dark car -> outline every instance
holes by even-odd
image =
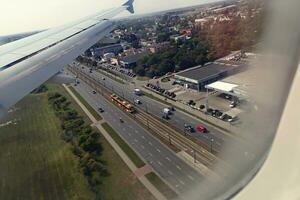
[[[167,120],[170,119],[169,115],[168,114],[164,114],[163,113],[162,118]]]
[[[94,94],[96,94],[96,91],[91,92]]]
[[[105,111],[101,108],[98,108],[98,110],[101,114],[102,113]]]

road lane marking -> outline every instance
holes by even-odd
[[[142,144],[141,147],[142,149],[146,149],[145,148]]]
[[[152,157],[153,155],[151,153],[147,153]]]
[[[177,164],[176,167],[180,170],[182,170],[181,167],[180,168]]]
[[[192,180],[194,180],[194,178],[192,176],[188,175],[188,178]]]
[[[143,139],[146,139],[144,138],[146,137],[142,136]]]
[[[186,183],[181,180],[178,181],[183,185],[186,185],[184,184]]]
[[[167,160],[171,162],[171,159],[168,157],[166,157]]]
[[[160,153],[161,151],[159,149],[155,149]]]
[[[153,146],[151,142],[148,142],[150,146]]]
[[[159,160],[158,163],[158,164],[162,166],[162,164]]]
[[[133,140],[136,142],[138,142],[138,140],[136,139]]]
[[[172,175],[174,174],[172,172],[168,170],[168,172],[171,176]]]

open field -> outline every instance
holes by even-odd
[[[38,95],[29,95],[17,105],[17,109],[0,122],[0,164],[1,168],[0,175],[0,199],[10,200],[19,199],[28,199],[32,200],[39,199],[70,199],[90,200],[95,199],[95,195],[90,191],[87,181],[78,168],[78,158],[74,156],[70,150],[70,146],[64,143],[60,136],[62,131],[59,120],[56,117],[52,109],[48,104],[46,94],[40,94]],[[100,186],[102,199],[113,200],[133,200],[137,199],[154,200],[154,197],[150,193],[138,180],[104,138],[100,138],[103,150],[99,158],[104,161],[106,167],[110,175],[102,178],[102,183]],[[65,96],[72,103],[72,107],[77,110],[80,115],[84,116],[86,123],[91,123],[89,119],[83,114],[83,112],[70,96],[66,92],[63,87],[55,85],[48,85],[50,92],[58,92]],[[12,121],[16,119],[17,124],[3,125],[6,122]]]
[[[69,149],[69,145],[65,144],[60,137],[61,131],[60,124],[54,113],[48,104],[46,94],[41,94],[37,95],[29,95],[16,106],[17,110],[9,114],[5,120],[8,121],[16,119],[17,124],[13,124],[6,126],[0,128],[0,184],[0,199],[10,200],[20,199],[24,200],[47,199],[85,199],[87,200],[94,199],[94,194],[89,190],[88,185],[84,177],[78,169],[78,163],[77,158],[73,155]]]

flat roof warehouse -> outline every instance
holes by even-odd
[[[240,67],[241,66],[233,65],[226,65],[223,63],[218,62],[214,62],[203,66],[199,66],[180,72],[174,76],[177,80],[187,84],[192,83],[190,84],[195,84],[200,85],[196,88],[194,89],[199,89],[204,88],[204,85],[206,85],[221,79],[230,74],[236,69]]]

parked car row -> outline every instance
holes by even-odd
[[[123,69],[122,68],[111,65],[102,65],[103,68],[113,71],[115,71],[128,76],[132,78],[136,77],[136,74],[133,73],[127,70]]]
[[[239,118],[236,116],[231,116],[217,109],[208,108],[206,112],[206,114],[210,115],[217,118],[227,122],[232,122],[237,120]]]
[[[162,95],[167,96],[170,98],[176,98],[176,94],[174,92],[170,92],[160,87],[150,83],[146,84],[146,87],[151,89],[162,94]]]

